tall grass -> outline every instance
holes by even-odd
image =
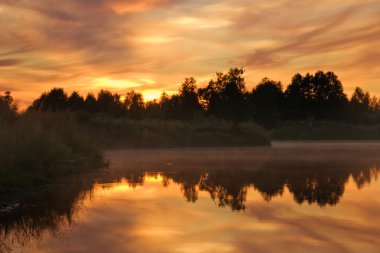
[[[19,116],[15,121],[0,124],[0,183],[5,184],[12,185],[41,184],[57,177],[78,172],[93,167],[101,165],[103,161],[102,153],[88,134],[76,122],[71,115],[65,114],[33,113],[30,113]]]

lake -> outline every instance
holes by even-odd
[[[107,151],[106,156],[110,164],[107,168],[63,181],[49,187],[1,197],[1,204],[13,207],[0,213],[0,252],[184,252],[359,252],[379,252],[380,238],[380,180],[378,180],[380,168],[380,142],[276,142],[271,147],[239,148],[197,148]]]

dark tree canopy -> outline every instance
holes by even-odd
[[[292,77],[291,82],[285,91],[284,95],[285,97],[285,102],[286,106],[285,110],[286,114],[286,118],[291,119],[303,119],[311,117],[310,113],[313,107],[314,93],[312,82],[313,76],[308,73],[304,76],[298,73]]]
[[[289,86],[287,88],[285,92],[285,104],[286,118],[291,119],[305,119],[309,118],[320,119],[334,119],[345,116],[344,111],[348,103],[347,95],[344,93],[342,84],[336,75],[332,72],[317,71],[314,75],[307,73],[304,77],[300,74],[294,75]]]
[[[378,113],[380,110],[380,102],[374,95],[372,98],[369,92],[365,92],[362,88],[356,86],[354,93],[353,93],[350,101],[351,119],[353,121],[356,123],[376,123],[379,115]],[[372,116],[374,113],[377,117]]]
[[[84,110],[91,113],[95,113],[97,110],[97,101],[95,97],[92,93],[89,93],[84,101]]]
[[[244,119],[247,113],[244,109],[246,105],[246,91],[245,82],[243,77],[244,69],[242,68],[231,68],[228,73],[216,73],[216,78],[211,80],[210,81],[207,87],[199,89],[199,95],[204,106],[209,114],[218,117],[233,120],[239,120]]]
[[[199,101],[198,96],[198,89],[196,84],[196,80],[192,77],[188,78],[184,78],[186,79],[183,81],[178,94],[179,109],[181,113],[181,118],[192,118],[198,115],[202,112],[202,107]]]
[[[137,119],[141,118],[144,110],[144,100],[142,95],[140,92],[132,91],[126,93],[124,101],[124,107],[131,118]]]
[[[17,112],[17,107],[14,103],[13,98],[11,94],[12,93],[8,91],[1,95],[0,96],[0,122],[2,121],[6,121],[12,119],[16,116]]]
[[[123,107],[122,103],[119,98],[121,98],[119,94],[113,94],[109,91],[105,90],[101,90],[98,94],[97,101],[97,111],[99,112],[106,113],[112,115],[118,116],[122,113]]]
[[[253,117],[256,121],[262,124],[267,127],[271,127],[271,124],[276,124],[281,118],[281,112],[283,101],[284,94],[283,94],[281,82],[277,82],[269,79],[270,78],[264,78],[252,91],[251,98],[252,96],[253,112],[254,112]]]
[[[362,88],[358,87],[356,87],[354,92],[351,98],[351,106],[352,106],[354,110],[363,111],[367,111],[372,109],[371,106],[371,98],[369,92],[364,92]]]
[[[322,71],[317,71],[314,75],[313,81],[314,93],[315,107],[314,111],[316,118],[323,119],[333,119],[341,116],[344,109],[348,102],[346,94],[344,93],[342,84],[338,78],[333,72],[329,72],[325,73]]]
[[[68,108],[73,111],[81,110],[85,109],[84,108],[85,103],[83,97],[79,95],[80,94],[76,91],[72,92],[72,93],[68,99]]]
[[[47,93],[43,93],[38,99],[33,102],[30,108],[34,110],[51,111],[59,111],[66,110],[68,106],[68,97],[66,92],[61,88],[54,88],[49,92]]]

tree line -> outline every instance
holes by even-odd
[[[380,100],[369,94],[358,86],[350,98],[345,93],[341,82],[335,73],[331,72],[318,71],[313,74],[308,73],[304,75],[298,73],[293,76],[290,83],[285,90],[281,82],[264,77],[252,90],[248,90],[243,76],[244,68],[231,68],[227,73],[217,72],[215,77],[208,82],[207,86],[198,88],[196,80],[192,77],[184,79],[177,94],[171,95],[163,92],[160,98],[152,101],[144,101],[142,93],[132,90],[122,95],[105,90],[101,90],[96,96],[90,92],[85,98],[75,91],[69,95],[61,88],[56,88],[44,93],[29,106],[28,111],[77,111],[107,115],[115,117],[128,117],[134,119],[147,119],[193,120],[208,117],[212,117],[230,121],[246,121],[253,120],[266,127],[274,127],[281,122],[291,120],[302,121],[306,120],[315,121],[342,121],[359,124],[374,124],[380,122]],[[9,93],[0,97],[0,109],[7,106],[11,106],[12,99]]]

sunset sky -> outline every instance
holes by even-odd
[[[147,0],[0,0],[0,92],[11,90],[22,108],[43,92],[55,87],[63,87],[69,92],[76,90],[84,95],[105,88],[122,94],[131,89],[140,90],[148,100],[158,96],[163,91],[175,91],[185,76],[194,76],[198,81],[199,86],[205,85],[216,71],[226,71],[230,67],[244,67],[247,87],[251,90],[263,76],[279,80],[286,86],[294,73],[314,72],[319,69],[334,71],[344,84],[346,92],[350,95],[355,86],[360,86],[374,94],[380,95],[380,0],[323,0],[317,1],[301,0]]]

